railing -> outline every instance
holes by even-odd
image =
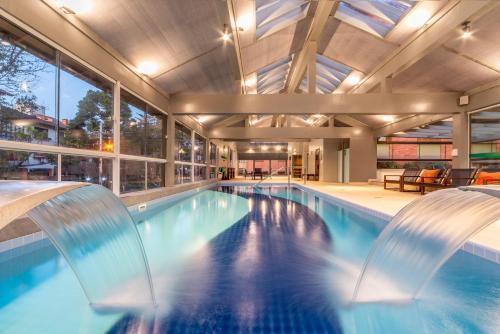
[[[264,177],[258,182],[254,184],[253,185],[254,188],[257,188],[259,184],[260,184],[266,180],[266,179],[270,178],[274,175],[280,171],[284,169],[287,169],[287,166],[283,167],[282,167],[272,172]],[[288,171],[288,185],[290,185],[290,174]]]

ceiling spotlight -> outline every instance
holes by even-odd
[[[250,14],[243,15],[237,19],[236,26],[239,32],[240,31],[244,31],[250,28],[252,24],[253,20],[252,14],[248,13]]]
[[[281,147],[282,146],[279,145],[275,146],[275,150],[278,151],[282,150],[281,149]]]
[[[429,20],[430,16],[431,15],[427,12],[422,10],[418,10],[413,12],[408,16],[408,19],[407,21],[410,26],[414,28],[419,28],[425,25],[428,20]]]
[[[141,74],[150,75],[156,72],[157,70],[157,65],[153,62],[149,61],[145,61],[141,63],[140,63],[137,68],[138,70]]]
[[[267,151],[268,149],[269,148],[265,145],[261,146],[261,148],[262,151]]]
[[[58,0],[57,3],[58,4],[61,11],[65,14],[71,15],[84,13],[90,10],[92,6],[91,5],[90,0]]]
[[[229,41],[231,38],[231,36],[229,32],[228,28],[226,24],[224,24],[223,36],[222,37],[223,41]]]
[[[358,84],[361,80],[361,76],[358,74],[353,73],[346,78],[346,82],[350,85],[354,85]]]
[[[461,37],[465,39],[470,37],[472,35],[471,28],[471,22],[469,21],[467,21],[462,24],[462,35]]]
[[[245,80],[244,83],[245,81],[245,86],[248,87],[252,87],[256,85],[256,79],[255,77],[251,77],[251,78]]]
[[[382,120],[386,122],[390,122],[394,121],[394,116],[392,115],[382,115]]]

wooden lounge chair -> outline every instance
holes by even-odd
[[[415,178],[415,181],[418,176],[419,176],[420,172],[420,169],[405,169],[402,175],[384,175],[384,189],[397,189],[402,192],[403,186],[402,182],[404,178],[408,178],[409,181],[411,176]],[[397,188],[388,188],[386,184],[397,184]]]
[[[423,169],[419,176],[403,177],[402,180],[402,184],[401,191],[408,191],[403,188],[407,185],[417,187],[419,192],[424,193],[424,189],[423,185],[439,184],[443,183],[448,173],[448,169],[439,169],[436,175],[431,177],[421,175],[427,170]]]
[[[462,186],[467,186],[473,184],[478,171],[476,168],[453,168],[449,169],[441,182],[427,183],[423,183],[420,188],[423,195],[427,188],[439,189],[452,188]]]
[[[475,176],[474,184],[477,185],[487,185],[496,184],[496,185],[500,184],[500,169],[496,168],[484,168],[486,169],[482,169],[478,170]]]
[[[263,173],[261,168],[255,168],[254,170],[253,177],[254,181],[257,177],[260,177],[261,181],[263,178]]]

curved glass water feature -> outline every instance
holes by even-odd
[[[127,209],[113,193],[104,187],[96,185],[72,183],[70,187],[63,183],[23,183],[0,184],[3,195],[10,194],[10,200],[0,208],[6,211],[10,208],[22,206],[20,202],[31,202],[38,205],[27,212],[28,216],[44,231],[55,246],[65,258],[77,277],[89,301],[94,308],[110,310],[119,309],[134,309],[154,306],[154,297],[149,270],[142,243],[135,224],[131,218]],[[38,198],[31,201],[30,195]]]
[[[500,199],[492,194],[500,193],[500,189],[490,188],[486,190],[479,188],[474,192],[475,187],[468,187],[464,189],[450,189],[433,192],[411,203],[400,211],[385,228],[377,239],[366,260],[357,282],[353,296],[353,302],[369,302],[390,301],[405,302],[417,297],[419,293],[437,271],[465,242],[482,229],[500,219]]]

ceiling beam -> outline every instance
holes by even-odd
[[[305,72],[306,67],[308,64],[312,52],[316,53],[316,43],[319,39],[326,25],[329,16],[332,11],[335,11],[338,6],[338,2],[330,0],[319,0],[317,6],[315,13],[310,25],[308,33],[302,48],[295,56],[292,62],[287,79],[285,84],[285,88],[288,93],[294,93],[299,86]]]
[[[191,95],[183,94],[172,96],[169,113],[183,115],[211,114],[215,115],[226,114],[265,114],[269,115],[280,114],[293,114],[297,115],[310,114],[348,114],[395,115],[401,114],[405,115],[443,113],[449,114],[463,111],[462,107],[457,106],[458,93],[392,94],[376,93],[378,94],[268,94],[256,95],[252,94],[242,95],[209,94]]]
[[[241,92],[246,95],[246,87],[242,61],[241,51],[239,35],[236,19],[236,16],[233,3],[233,0],[227,0],[227,4],[229,13],[229,17],[231,22],[230,27],[232,27],[233,42],[234,44],[237,60],[239,72],[241,80]]]
[[[242,121],[246,120],[249,117],[246,115],[234,115],[217,122],[210,126],[210,128],[225,127],[229,126]]]
[[[395,133],[408,130],[423,125],[440,121],[448,118],[453,115],[447,114],[435,114],[433,115],[418,115],[411,117],[406,118],[384,126],[374,130],[374,135],[377,137],[382,137],[394,134]]]
[[[457,34],[457,28],[465,21],[478,18],[486,13],[500,3],[496,1],[468,0],[454,0],[445,6],[437,15],[438,18],[425,27],[421,29],[406,42],[393,52],[385,61],[380,64],[357,85],[349,91],[353,93],[365,93],[370,91],[383,81],[386,78],[394,75],[406,69],[438,47],[440,46],[455,34]]]
[[[210,138],[230,140],[248,140],[263,139],[276,141],[281,140],[304,139],[335,138],[373,137],[373,132],[366,128],[334,128],[324,127],[320,128],[314,127],[296,127],[290,128],[252,127],[248,128],[240,127],[226,127],[224,128],[214,128],[209,133]]]

